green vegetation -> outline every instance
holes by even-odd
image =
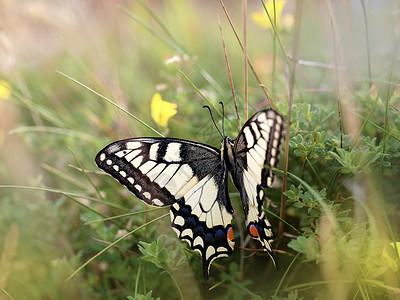
[[[218,1],[168,1],[146,4],[139,0],[118,6],[116,1],[83,1],[54,4],[49,1],[37,1],[19,8],[18,1],[6,2],[0,15],[0,299],[294,299],[395,299],[400,297],[399,241],[400,160],[399,17],[399,4],[395,1],[355,1],[339,3],[332,1],[276,1],[276,18],[273,2],[247,2],[247,50],[250,61],[273,103],[289,124],[276,176],[276,186],[266,191],[266,209],[277,239],[275,245],[278,268],[273,266],[267,255],[257,251],[257,243],[245,240],[240,196],[231,184],[231,198],[236,213],[233,223],[237,248],[231,257],[214,261],[208,282],[204,282],[200,257],[178,240],[170,227],[168,208],[148,208],[113,179],[98,170],[93,161],[98,151],[113,140],[131,137],[162,135],[198,141],[220,147],[220,137],[202,106],[208,104],[217,108],[219,100],[225,104],[225,131],[232,139],[238,135],[238,123],[218,23],[219,15],[241,122],[245,121],[245,99],[248,98],[249,115],[268,106],[267,96],[248,67],[248,91],[245,87],[243,51]],[[166,101],[176,104],[178,112],[160,126],[152,119],[151,100],[157,92]],[[226,9],[243,44],[242,1],[228,1]],[[217,121],[221,124],[221,116],[214,110]],[[279,213],[283,202],[285,215]],[[285,225],[279,230],[281,218]]]

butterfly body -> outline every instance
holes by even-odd
[[[234,237],[231,223],[233,211],[228,192],[228,179],[229,173],[234,184],[239,191],[244,209],[248,233],[261,243],[263,250],[267,252],[274,262],[273,252],[270,243],[272,239],[272,229],[262,209],[263,203],[263,188],[271,186],[273,178],[271,167],[277,166],[283,126],[282,117],[273,110],[265,110],[257,113],[245,123],[235,143],[228,137],[223,138],[220,150],[209,145],[173,138],[135,138],[118,141],[107,146],[96,155],[95,162],[99,167],[114,177],[140,199],[146,203],[155,206],[170,206],[170,212],[172,227],[180,239],[187,242],[192,249],[201,255],[203,263],[203,274],[206,281],[208,279],[210,265],[215,258],[231,256],[234,248]]]

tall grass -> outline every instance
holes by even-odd
[[[10,84],[10,97],[0,92],[0,254],[0,298],[107,299],[130,297],[140,299],[212,298],[337,299],[394,299],[400,295],[399,250],[394,243],[399,241],[399,157],[400,150],[398,40],[399,6],[395,1],[357,1],[342,3],[331,1],[299,1],[285,3],[282,15],[276,15],[279,2],[275,2],[271,12],[267,2],[240,1],[212,2],[175,0],[155,3],[112,1],[54,3],[49,1],[28,2],[21,8],[20,1],[6,2],[0,13],[0,79]],[[277,239],[275,246],[278,269],[257,249],[258,245],[247,240],[242,228],[243,217],[239,196],[232,185],[231,198],[235,211],[234,225],[238,247],[232,257],[213,262],[210,281],[205,284],[201,275],[201,260],[176,239],[165,216],[169,208],[150,210],[113,180],[99,171],[93,163],[94,156],[105,145],[114,140],[129,137],[165,135],[193,140],[218,146],[220,137],[201,108],[207,100],[212,106],[223,100],[226,110],[225,130],[233,139],[238,135],[238,124],[231,86],[233,86],[240,120],[245,120],[245,98],[248,93],[249,114],[273,104],[287,120],[285,145],[274,188],[267,191],[266,205]],[[159,128],[151,118],[150,101],[156,91],[166,100],[178,104],[178,114],[170,119],[168,128]],[[272,25],[268,30],[252,20],[253,12],[261,13]],[[246,29],[243,33],[243,6],[247,10]],[[244,80],[244,60],[249,65],[248,74]],[[165,63],[175,55],[175,63]]]

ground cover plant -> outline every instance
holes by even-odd
[[[0,299],[11,299],[124,299],[196,299],[207,298],[230,299],[396,299],[400,296],[399,246],[399,158],[400,154],[399,89],[399,6],[395,1],[232,1],[228,3],[196,1],[32,1],[3,1],[0,19]],[[122,186],[94,166],[94,155],[108,143],[122,138],[161,135],[192,140],[220,147],[220,137],[203,105],[218,108],[219,100],[225,104],[225,134],[236,138],[239,129],[236,105],[241,124],[255,112],[273,105],[284,117],[286,130],[274,187],[266,190],[265,210],[274,229],[277,267],[246,236],[239,194],[231,184],[230,195],[235,211],[233,223],[236,243],[234,254],[213,264],[208,282],[203,281],[201,259],[177,238],[170,225],[168,208],[146,207]],[[223,123],[218,109],[213,110],[218,127]],[[245,69],[245,52],[249,59]]]

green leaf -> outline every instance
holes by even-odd
[[[309,261],[315,260],[320,256],[318,244],[314,235],[308,237],[300,236],[296,239],[292,240],[288,243],[288,247],[298,252],[306,255],[306,260]]]
[[[155,300],[153,296],[152,295],[152,290],[150,291],[145,295],[141,294],[137,294],[136,297],[128,296],[126,297],[130,300]],[[157,297],[156,300],[160,300],[160,297]]]

